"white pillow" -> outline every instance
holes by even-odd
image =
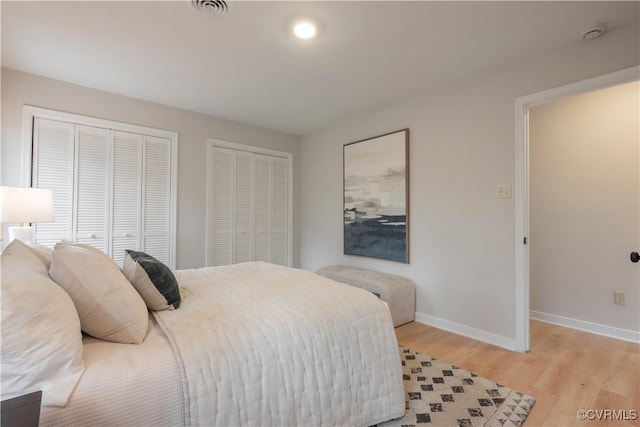
[[[26,244],[33,253],[42,261],[48,271],[52,260],[52,256],[53,250],[45,246],[32,241],[27,241]]]
[[[2,295],[1,302],[1,368],[2,400],[39,390],[43,391],[42,405],[47,406],[65,406],[84,370],[82,337],[78,315],[68,294],[49,278],[44,264],[25,244],[18,240],[13,240],[1,255],[2,278],[0,285]]]
[[[139,344],[145,339],[149,321],[147,308],[143,300],[112,259],[97,249],[86,245],[65,243],[60,243],[55,246],[49,274],[71,297],[78,313],[83,331],[97,338],[113,342]]]

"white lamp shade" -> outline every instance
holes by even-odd
[[[8,187],[2,186],[0,189],[0,222],[5,223],[26,223],[51,222],[54,220],[53,213],[53,196],[51,190],[35,188],[21,187]]]

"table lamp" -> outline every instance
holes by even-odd
[[[35,231],[33,227],[23,225],[26,223],[53,222],[53,198],[51,190],[37,188],[21,187],[12,187],[0,186],[0,222],[5,223],[18,223],[21,225],[8,227],[10,241],[17,239],[24,241],[35,241]]]

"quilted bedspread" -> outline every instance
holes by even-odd
[[[367,291],[335,282],[306,271],[256,262],[229,266],[177,271],[176,276],[181,287],[182,303],[178,310],[155,312],[156,319],[168,338],[181,365],[185,395],[185,425],[215,425],[306,426],[335,425],[366,426],[402,416],[405,410],[401,365],[390,315],[386,304]]]

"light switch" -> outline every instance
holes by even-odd
[[[499,199],[508,199],[512,197],[512,188],[510,184],[505,184],[503,185],[498,185],[496,189],[496,198]]]

